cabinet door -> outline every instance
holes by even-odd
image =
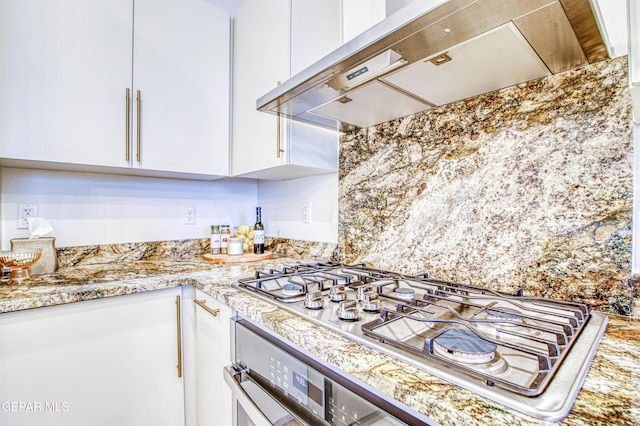
[[[267,2],[263,0],[245,0],[234,18],[233,35],[234,39],[233,88],[233,131],[232,174],[237,175],[278,166],[283,163],[284,157],[277,150],[278,128],[278,119],[273,115],[256,110],[256,100],[276,86],[278,81],[283,81],[290,76],[290,60],[289,56],[290,0],[276,0]]]
[[[342,38],[341,22],[341,4],[342,0],[325,0],[321,2],[310,2],[306,0],[291,0],[291,63],[290,76],[294,75],[316,62],[340,46]]]
[[[20,0],[0,0],[0,157],[6,158],[93,165],[126,167],[126,88],[131,86],[131,74],[132,48],[131,43],[133,8],[133,0]]]
[[[228,176],[229,160],[229,127],[230,19],[228,13],[204,0],[135,0],[133,85],[135,90],[134,107],[135,129],[133,133],[135,158],[134,167],[145,169]],[[140,90],[140,116],[138,116],[137,94]],[[137,137],[138,125],[140,130],[140,144]]]
[[[332,0],[320,2],[315,2],[311,6],[307,0],[292,0],[291,37],[291,76],[296,74],[339,47],[341,43],[341,5],[339,0]],[[286,120],[284,137],[286,141],[286,149],[285,153],[287,164],[305,167],[297,172],[297,176],[303,176],[324,173],[337,170],[338,164],[338,138],[336,132],[329,132],[321,128],[307,125],[291,120]]]
[[[198,425],[230,425],[232,421],[232,405],[231,392],[223,378],[223,368],[231,363],[231,332],[230,327],[231,309],[213,298],[196,289],[196,300],[212,310],[219,310],[215,316],[206,309],[195,304],[196,347],[197,405]]]
[[[180,288],[76,303],[0,315],[0,400],[5,404],[0,412],[0,424],[13,426],[42,424],[51,425],[164,425],[171,426],[184,424],[183,384],[177,373],[178,354],[176,297],[182,293]]]
[[[342,0],[343,26],[342,25],[343,43],[348,42],[385,18],[387,13],[385,0]]]
[[[234,18],[234,53],[232,174],[267,179],[285,179],[327,172],[337,168],[337,136],[256,110],[256,100],[275,87],[278,81],[284,81],[339,46],[340,40],[340,9],[338,0],[311,2],[299,0],[281,0],[267,3],[259,0],[246,0]]]

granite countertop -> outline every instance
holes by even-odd
[[[487,399],[448,383],[417,368],[382,354],[243,292],[236,290],[228,285],[238,278],[252,276],[255,270],[278,266],[295,260],[284,257],[255,263],[226,265],[212,264],[200,259],[165,261],[138,261],[125,264],[111,264],[80,266],[62,269],[53,274],[37,276],[25,285],[9,285],[0,282],[0,313],[4,313],[113,296],[136,293],[184,285],[192,285],[225,303],[245,317],[274,331],[318,358],[331,364],[420,413],[444,425],[481,425],[490,424],[531,425],[550,424],[517,413]],[[640,383],[640,321],[618,316],[610,316],[608,328],[571,413],[559,424],[574,425],[634,425],[640,422],[640,397],[636,389]]]

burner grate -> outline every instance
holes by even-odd
[[[543,298],[525,297],[521,288],[509,293],[475,286],[431,278],[427,274],[410,276],[360,265],[347,265],[330,262],[302,262],[256,273],[254,277],[239,280],[232,285],[275,302],[281,307],[342,334],[356,341],[413,364],[451,382],[540,418],[555,419],[551,413],[567,412],[573,402],[607,325],[606,317],[598,312],[590,312],[586,305]],[[466,339],[470,336],[479,339],[476,343],[496,350],[475,353],[459,349],[456,340]],[[283,294],[285,287],[297,291]]]
[[[386,344],[395,346],[451,368],[457,369],[482,380],[490,386],[498,385],[523,395],[536,396],[543,392],[552,377],[556,366],[568,350],[573,340],[561,331],[538,324],[528,324],[510,320],[477,319],[477,315],[470,314],[467,319],[460,312],[469,312],[469,306],[461,308],[462,303],[457,303],[455,307],[425,300],[415,300],[408,304],[398,303],[396,310],[384,309],[378,318],[361,326],[363,333]],[[495,348],[495,356],[485,357],[481,356],[471,357],[447,355],[447,351],[436,350],[444,335],[449,346],[453,338],[457,339],[459,346],[484,344]],[[495,365],[496,361],[509,367],[496,370]],[[485,311],[476,309],[475,313]]]

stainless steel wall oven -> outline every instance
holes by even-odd
[[[293,425],[387,425],[391,426],[433,424],[426,419],[406,407],[400,407],[398,403],[360,384],[348,376],[332,368],[268,331],[245,319],[235,318],[232,324],[232,343],[234,364],[225,368],[224,377],[233,394],[233,426]]]

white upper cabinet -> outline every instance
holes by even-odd
[[[125,173],[170,176],[174,174],[208,178],[228,175],[229,123],[230,21],[228,13],[204,0],[59,0],[54,2],[46,0],[0,1],[0,148],[0,157],[4,162],[18,160],[36,161],[47,167],[92,170],[102,170]]]
[[[339,47],[341,39],[341,12],[339,0],[312,2],[301,0],[245,0],[235,16],[233,26],[232,159],[231,175],[265,179],[286,179],[337,171],[338,135],[319,128],[309,126],[256,110],[256,100],[278,84]]]
[[[131,86],[132,48],[131,39],[133,10],[131,0],[90,1],[0,0],[0,157],[13,159],[123,167],[128,165],[125,155],[125,89]]]
[[[133,74],[134,104],[134,157],[132,161],[134,168],[201,174],[228,175],[229,153],[230,31],[230,16],[204,0],[135,0]],[[138,115],[138,91],[140,91],[140,112]],[[138,125],[140,129],[140,144],[137,133]]]
[[[385,0],[342,0],[343,20],[343,42],[347,43],[352,39],[362,33],[382,20],[386,17],[386,4]]]

